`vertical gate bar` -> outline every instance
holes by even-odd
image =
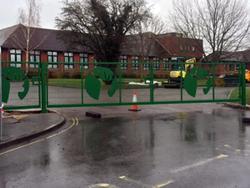
[[[46,91],[47,107],[49,106],[49,98],[48,100],[49,96],[49,90],[48,86],[49,74],[49,67],[48,69],[49,65],[49,62],[45,62],[46,65],[44,70],[45,70],[43,74],[46,74],[45,81],[46,81],[45,84],[46,88],[45,86]]]
[[[42,103],[41,98],[41,73],[42,75],[41,68],[41,62],[39,62],[38,65],[38,76],[37,74],[38,78],[38,90],[39,104],[40,108],[41,106],[41,101]]]
[[[215,77],[216,71],[215,73],[216,69],[215,70],[216,65],[215,62],[212,62],[212,72],[213,78],[212,79],[213,83],[213,87],[212,92],[213,101],[215,101]]]
[[[119,74],[119,102],[121,105],[122,101],[122,74],[121,65],[121,61],[120,63],[119,61],[118,66],[119,72],[118,70]]]
[[[153,103],[154,101],[154,88],[153,81],[154,77],[153,72],[153,63],[151,60],[150,67],[150,103]]]
[[[48,68],[47,63],[41,63],[42,67],[41,65],[42,70],[41,79],[41,83],[42,99],[42,113],[47,113],[48,111],[47,112],[48,97],[46,89],[47,71],[48,71],[47,68]]]
[[[81,80],[81,104],[85,103],[84,102],[84,100],[83,96],[84,98],[83,93],[83,62],[80,61],[80,70],[81,78],[80,76]]]
[[[241,87],[242,89],[241,94],[242,92],[241,100],[241,104],[242,106],[246,106],[246,87],[245,74],[245,70],[246,66],[245,63],[241,63]]]
[[[238,99],[240,100],[240,104],[242,100],[241,101],[242,91],[242,80],[241,82],[242,78],[242,70],[241,63],[239,64],[238,73],[238,79],[239,83],[238,88]]]
[[[3,140],[3,127],[2,112],[2,106],[3,108],[2,103],[2,56],[1,45],[0,47],[0,141]]]
[[[181,63],[181,76],[180,80],[181,78],[180,83],[180,91],[181,101],[183,101],[183,87],[182,86],[183,82],[182,77],[183,79],[183,64],[185,69],[185,63],[184,61],[182,65]],[[179,66],[178,64],[177,66]]]

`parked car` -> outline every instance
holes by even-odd
[[[133,85],[146,86],[150,86],[150,80],[146,80],[143,82],[129,82],[128,85]],[[162,82],[154,80],[153,83],[154,87],[161,87],[162,86]]]

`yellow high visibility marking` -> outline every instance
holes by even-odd
[[[34,144],[39,143],[52,138],[56,136],[60,135],[66,132],[75,126],[78,125],[77,122],[77,119],[79,118],[72,118],[71,121],[72,119],[72,124],[67,128],[59,132],[49,136],[45,138],[39,139],[30,143],[14,148],[1,153],[0,152],[0,156],[2,156],[6,154],[10,153],[23,148],[30,146]],[[79,120],[78,122],[79,124]]]

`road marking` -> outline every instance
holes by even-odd
[[[167,181],[167,182],[156,185],[152,185],[146,184],[140,181],[129,178],[125,176],[120,176],[119,179],[126,181],[130,183],[132,183],[140,186],[144,188],[148,187],[149,188],[160,188],[165,187],[175,182],[172,180]]]
[[[125,176],[120,176],[119,179],[132,183],[143,187],[146,188],[146,187],[151,188],[153,188],[152,185],[144,184],[143,182],[132,179]]]
[[[225,144],[224,147],[229,148],[231,148],[231,146],[227,144]]]
[[[175,182],[172,180],[170,180],[164,183],[153,186],[153,188],[160,188],[165,187]]]
[[[220,154],[222,155],[219,155],[213,158],[211,158],[201,161],[198,162],[193,164],[181,167],[170,171],[172,173],[177,173],[181,172],[194,168],[201,166],[213,161],[221,159],[224,159],[228,157],[228,155]]]
[[[79,124],[79,119],[78,118],[74,118],[76,119],[76,126],[80,125]]]
[[[79,118],[72,118],[72,125],[65,129],[57,133],[51,135],[45,138],[45,140],[48,139],[55,137],[62,134],[66,132],[74,126],[78,125],[76,124],[77,120],[75,120]]]
[[[72,119],[72,124],[67,128],[59,132],[49,136],[45,138],[39,139],[30,143],[14,148],[1,153],[0,152],[0,156],[2,156],[6,154],[10,153],[23,148],[30,146],[37,143],[42,142],[46,140],[50,139],[54,137],[62,134],[69,130],[75,126],[76,126],[76,122],[78,118],[72,118],[71,121]]]

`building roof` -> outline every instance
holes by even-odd
[[[10,36],[17,28],[19,25],[16,25],[6,28],[0,30],[0,46],[4,46],[4,44],[6,41]]]
[[[208,56],[208,60],[212,60],[213,58],[213,57],[217,59],[219,59],[223,61],[237,61],[246,62],[250,62],[250,49],[248,49],[248,50],[232,52],[221,52],[221,54],[218,54],[218,52],[213,54],[211,54]]]
[[[152,33],[142,33],[144,34],[131,35],[127,35],[121,46],[121,54],[126,55],[148,56],[157,57],[184,57],[188,58],[192,57],[201,58],[204,53],[202,40],[193,39],[187,38],[183,38],[181,34],[173,33],[164,34],[160,35],[156,35]],[[67,31],[38,28],[32,27],[31,30],[30,49],[42,50],[47,51],[64,51],[77,52],[86,52],[91,53],[91,51],[88,47],[71,42],[75,40],[73,37],[72,31]],[[5,48],[13,48],[26,49],[26,37],[25,36],[27,27],[21,24],[20,24],[4,29],[0,30],[0,45]],[[86,36],[86,40],[89,40],[87,34]]]
[[[203,54],[204,54],[203,45],[203,41],[198,39],[184,38],[181,34],[177,33],[169,33],[165,34],[162,34],[157,36],[157,39],[164,49],[166,49],[171,56],[180,57],[190,57],[188,58],[197,57],[202,58]]]
[[[126,36],[124,41],[122,44],[121,49],[121,53],[125,55],[131,55],[157,57],[162,57],[167,56],[165,57],[170,57],[170,54],[167,53],[158,42],[156,39],[157,37],[155,34],[151,33],[142,33],[144,34],[130,35]]]
[[[30,49],[44,50],[47,51],[51,50],[56,51],[69,51],[80,52],[89,51],[89,49],[88,48],[84,46],[74,45],[68,41],[63,39],[63,36],[67,35],[70,31],[65,31],[48,29],[31,27],[30,30]],[[25,49],[26,47],[27,31],[27,27],[21,24],[12,27],[12,29],[5,30],[4,29],[2,33],[0,29],[0,36],[3,35],[2,43],[0,43],[2,47],[9,48],[16,48]],[[7,34],[8,32],[9,30],[9,34]]]

